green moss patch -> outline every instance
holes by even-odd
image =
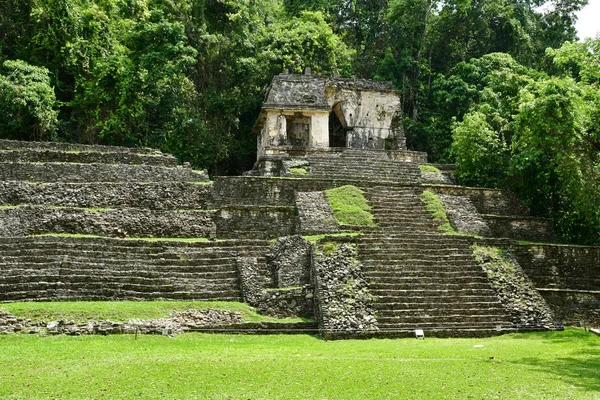
[[[441,171],[437,168],[432,165],[426,164],[421,164],[420,166],[419,164],[420,171],[426,173],[424,172],[433,173],[441,173]]]
[[[326,237],[354,237],[362,235],[362,233],[360,232],[342,232],[338,233],[331,233],[315,235],[308,235],[302,236],[302,238],[312,243],[316,243],[317,241]]]
[[[421,196],[421,200],[426,204],[428,210],[432,215],[434,219],[440,223],[439,229],[444,233],[451,234],[458,234],[451,225],[446,213],[444,206],[440,199],[436,194],[428,190],[424,190]]]
[[[364,196],[364,192],[355,186],[350,185],[346,185],[341,187],[330,189],[325,192],[334,212],[335,217],[339,223],[348,225],[367,226],[375,226],[373,215],[369,212],[371,208]]]
[[[325,242],[327,243],[323,243],[321,249],[324,254],[329,257],[331,257],[337,250],[337,244],[333,242]]]
[[[309,174],[309,172],[307,168],[303,167],[293,167],[291,168],[290,169],[290,173],[293,175],[305,175]]]

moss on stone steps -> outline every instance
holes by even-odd
[[[449,234],[458,234],[455,230],[451,225],[442,202],[436,194],[428,190],[424,190],[421,196],[421,201],[426,204],[428,210],[432,215],[434,219],[440,223],[439,229],[444,233]]]
[[[366,226],[376,226],[373,216],[370,212],[371,208],[364,196],[364,192],[355,186],[349,185],[339,187],[327,190],[325,192],[334,212],[334,214],[339,223],[347,225]]]

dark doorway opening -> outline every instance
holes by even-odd
[[[340,120],[337,115],[336,111],[340,112],[338,104],[333,109],[329,116],[329,147],[347,147],[347,134],[349,130],[344,125]]]

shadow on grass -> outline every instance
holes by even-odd
[[[553,346],[573,345],[574,341],[578,345],[572,351],[572,356],[552,358],[524,358],[515,363],[527,365],[544,372],[576,387],[592,392],[600,392],[600,338],[582,329],[567,328],[564,332],[544,332],[522,335],[515,335],[515,339],[529,339],[542,340],[550,344],[549,351],[552,351]]]

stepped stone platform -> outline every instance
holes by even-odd
[[[546,300],[559,320],[571,323],[583,320],[597,323],[600,318],[591,308],[600,297],[594,284],[599,249],[525,245],[514,239],[554,240],[550,221],[533,218],[514,196],[497,190],[425,183],[419,165],[427,162],[425,153],[393,150],[267,148],[250,175],[234,177],[217,177],[211,182],[206,173],[177,165],[175,158],[155,150],[0,140],[0,247],[0,302],[56,300],[126,300],[179,299],[245,301],[268,315],[313,317],[326,337],[394,337],[414,335],[414,329],[424,329],[428,336],[483,336],[515,331],[555,329],[556,325],[513,308],[484,265],[473,256],[475,245],[495,246],[509,252]],[[324,190],[352,184],[362,190],[377,226],[354,226],[337,223]],[[426,189],[437,194],[447,208],[452,225],[467,229],[462,235],[445,235],[420,197]],[[487,226],[487,239],[473,237],[468,230],[472,220]],[[443,173],[451,181],[451,167]],[[543,229],[544,235],[528,236]],[[307,231],[316,237],[303,239]]]
[[[0,238],[0,301],[21,300],[51,301],[58,300],[143,300],[159,299],[242,301],[238,280],[237,259],[242,256],[261,257],[268,242],[253,240],[241,240],[193,243],[166,241],[129,240],[101,238],[41,236],[24,238]]]
[[[360,258],[364,263],[371,290],[379,299],[375,304],[380,329],[395,331],[397,335],[413,333],[415,329],[424,329],[439,336],[457,335],[461,336],[478,335],[513,330],[513,326],[507,313],[489,283],[486,274],[473,258],[471,248],[472,242],[466,238],[444,235],[439,232],[439,223],[435,221],[420,198],[421,189],[417,187],[402,187],[377,186],[366,189],[373,208],[372,212],[378,223],[379,231],[366,235],[359,247]]]

